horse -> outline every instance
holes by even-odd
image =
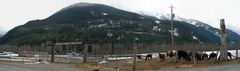
[[[203,53],[202,59],[204,59],[202,60],[208,59],[208,54],[207,53]]]
[[[145,58],[145,60],[149,60],[152,59],[152,54],[147,54]]]
[[[203,52],[202,51],[198,51],[196,52],[195,53],[195,59],[199,61],[204,60],[202,59],[203,55]]]
[[[162,63],[165,59],[165,53],[157,53],[159,54],[159,58]]]
[[[232,56],[231,52],[227,52],[228,57],[231,59],[232,59],[232,58],[233,54]]]
[[[199,51],[195,53],[195,58],[200,61],[208,58],[208,54],[207,54]]]
[[[139,59],[142,59],[142,55],[137,55],[138,60]]]
[[[210,54],[208,59],[216,59],[217,58],[217,54],[213,52],[211,53]]]
[[[175,50],[170,50],[172,51],[167,51],[167,56],[171,58],[172,57],[173,57],[177,55],[177,51]]]
[[[177,51],[177,56],[179,60],[181,59],[185,59],[187,61],[191,61],[192,56],[192,52],[187,52],[182,50],[178,50],[180,51]]]

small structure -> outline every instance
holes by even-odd
[[[51,46],[51,62],[54,62],[54,52],[55,48],[53,47],[57,46],[70,45],[78,45],[79,43],[79,45],[83,43],[81,42],[70,42],[58,43],[54,43],[48,42],[48,46]]]

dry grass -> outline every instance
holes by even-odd
[[[76,64],[76,67],[80,67],[85,69],[89,71],[92,71],[95,67],[96,69],[96,65],[94,64]],[[102,65],[97,65],[99,66],[99,70],[102,71],[118,71],[116,69],[107,67]]]
[[[11,63],[20,64],[24,64],[24,62],[22,61],[10,61],[0,60],[0,63]]]
[[[197,61],[196,64],[194,64],[191,62],[181,61],[177,61],[177,62],[174,60],[169,59],[163,62],[159,61],[159,59],[153,59],[151,60],[146,61],[144,60],[139,60],[137,63],[136,69],[138,69],[134,71],[140,71],[151,70],[155,70],[163,68],[186,68],[203,67],[214,66],[218,65],[231,64],[239,64],[240,62],[240,60],[233,60],[223,61],[207,60],[201,61]],[[131,63],[127,63],[127,61],[121,61],[120,71],[133,71],[132,69],[132,65]],[[93,64],[79,64],[75,66],[83,68],[90,70],[90,71],[94,69],[97,66]],[[99,65],[100,69],[100,71],[119,71],[117,70],[113,68],[107,67],[103,65]]]

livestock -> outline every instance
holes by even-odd
[[[203,53],[202,59],[204,59],[202,60],[208,59],[208,54],[207,53]]]
[[[231,52],[227,52],[228,57],[231,59],[232,59],[232,58],[233,54],[232,56]]]
[[[199,51],[195,53],[195,58],[200,61],[208,58],[208,54],[204,53],[200,51]]]
[[[167,52],[167,56],[171,58],[172,57],[176,56],[177,55],[177,51],[176,50],[172,50]]]
[[[142,59],[142,55],[137,55],[138,60],[139,59]]]
[[[177,55],[178,59],[185,59],[187,61],[191,61],[192,56],[192,52],[187,52],[182,50],[178,50],[180,51],[177,51]]]
[[[213,52],[211,53],[210,54],[208,59],[216,59],[217,58],[217,54]]]
[[[159,54],[159,57],[160,61],[164,61],[165,59],[165,54],[161,53],[157,53]]]
[[[145,60],[149,60],[152,59],[152,54],[147,54],[145,58]]]
[[[199,52],[196,52],[195,55],[195,59],[200,60],[198,61],[202,60],[203,53]]]

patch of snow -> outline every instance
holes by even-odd
[[[100,19],[101,22],[105,21],[103,20],[105,19]]]
[[[124,60],[133,59],[133,57],[118,57],[117,59],[120,60]],[[116,60],[116,58],[117,57],[109,57],[108,60],[113,61],[111,60]]]
[[[221,36],[219,34],[219,32],[218,32],[213,33],[217,36]]]
[[[198,22],[194,21],[190,23],[193,24],[193,25],[197,23]]]
[[[109,14],[107,13],[102,13],[102,15],[107,16]]]
[[[100,64],[106,63],[108,62],[104,60],[100,62],[98,63]]]
[[[161,29],[161,28],[159,28],[158,30],[160,33]]]
[[[153,31],[158,31],[158,26],[154,26],[153,29]]]
[[[114,22],[111,20],[109,20],[110,24],[112,24]]]
[[[195,40],[197,40],[199,39],[195,36],[193,36],[194,41]]]
[[[161,30],[161,28],[157,26],[154,26],[152,30],[158,32],[162,31]]]
[[[177,28],[175,28],[173,32],[174,34],[174,36],[179,36],[178,31],[177,33]]]
[[[144,19],[144,17],[139,17],[140,19]]]
[[[80,2],[82,3],[78,3],[74,4],[62,9],[59,11],[57,12],[60,12],[64,10],[71,9],[69,8],[82,7],[86,7],[94,5],[97,5],[94,3],[88,3],[84,2],[86,3]]]
[[[91,24],[89,28],[93,28],[98,27],[98,28],[103,27],[105,27],[109,24],[104,23],[104,24],[92,25]]]
[[[235,59],[236,55],[236,50],[228,50],[228,52],[229,52],[233,55],[233,59]],[[213,52],[216,53],[218,52],[218,54],[217,58],[219,58],[220,54],[220,50],[219,52],[217,51],[206,51],[206,52],[208,55]],[[239,54],[238,52],[238,58],[240,56],[240,52]],[[239,50],[237,51],[239,52]],[[228,56],[228,58],[229,58],[229,57]]]
[[[178,31],[177,33],[177,28],[175,28],[173,32],[174,37],[175,36],[179,36]],[[169,31],[172,35],[172,30],[168,30]]]
[[[237,43],[233,41],[229,42],[233,44],[235,43]]]
[[[96,12],[92,11],[89,13],[93,14]]]
[[[88,21],[87,23],[93,23],[89,21]]]
[[[156,21],[154,22],[158,24],[156,25],[160,24],[160,21]]]

